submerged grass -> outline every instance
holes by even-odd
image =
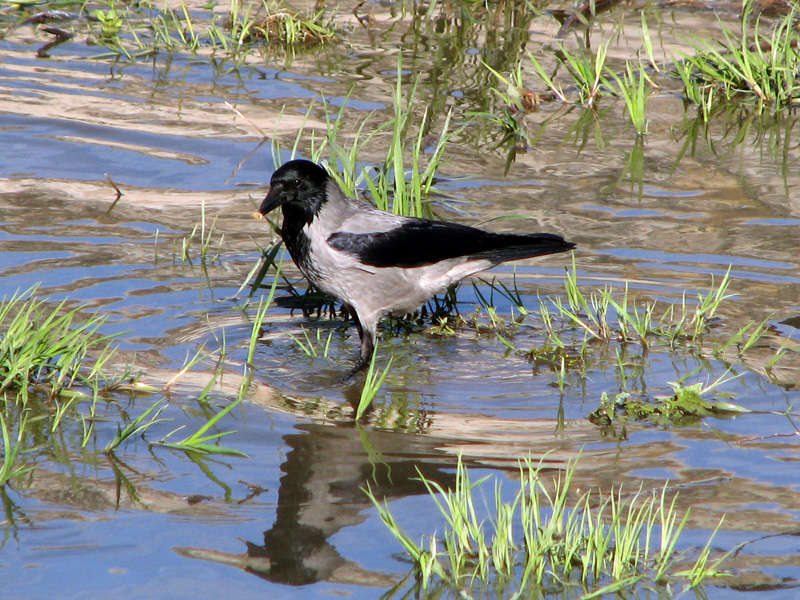
[[[753,18],[753,3],[746,0],[743,4],[740,29],[737,33],[726,26],[722,27],[723,40],[717,43],[695,37],[687,38],[696,51],[694,55],[685,57],[683,64],[676,63],[676,71],[684,85],[686,96],[699,105],[703,114],[708,115],[717,101],[748,103],[758,114],[766,110],[775,111],[794,106],[800,103],[800,82],[797,77],[800,64],[800,34],[795,25],[797,13],[796,7],[775,22],[765,34],[761,14]]]
[[[398,55],[396,81],[392,98],[392,119],[377,122],[374,112],[350,126],[345,102],[337,111],[332,111],[327,102],[323,102],[322,117],[327,125],[325,135],[321,140],[312,132],[305,132],[305,121],[296,135],[289,156],[294,158],[300,149],[300,140],[305,134],[309,137],[310,159],[327,165],[329,173],[346,194],[352,197],[367,196],[379,209],[401,215],[417,217],[434,217],[428,200],[435,191],[434,184],[439,168],[444,164],[447,143],[467,125],[451,129],[452,112],[448,112],[440,123],[435,122],[418,90],[419,76],[409,84],[404,82],[403,52]],[[272,153],[276,166],[283,160],[280,141],[272,137]],[[366,155],[378,156],[371,164],[367,164],[360,158]],[[306,113],[306,121],[316,108],[312,105]]]
[[[35,297],[36,287],[24,292],[15,294],[0,301],[0,391],[6,399],[11,395],[17,404],[25,405],[31,393],[43,393],[51,400],[71,394],[86,394],[78,388],[95,388],[105,381],[103,366],[112,357],[114,350],[108,343],[118,335],[99,335],[98,330],[106,319],[94,314],[84,321],[79,320],[80,308],[66,310],[67,300],[52,305]]]
[[[254,3],[241,0],[232,0],[223,12],[216,11],[214,3],[192,10],[183,0],[177,5],[161,1],[145,0],[133,3],[117,1],[58,0],[49,2],[16,2],[19,21],[10,23],[10,28],[30,23],[34,24],[73,20],[71,32],[52,27],[49,32],[57,36],[57,42],[47,45],[40,53],[45,53],[53,45],[71,40],[82,41],[89,45],[104,47],[113,56],[121,56],[131,60],[147,57],[159,52],[183,52],[212,54],[240,61],[250,53],[268,51],[276,45],[283,51],[294,52],[332,42],[337,36],[334,23],[325,17],[325,9],[305,14],[294,11],[277,0],[263,0]],[[75,17],[68,13],[66,9],[75,9]]]
[[[668,500],[669,484],[648,494],[641,488],[626,493],[621,487],[606,493],[576,490],[572,482],[579,458],[554,476],[544,466],[529,460],[519,463],[519,489],[510,501],[505,501],[501,484],[495,480],[493,499],[483,489],[488,476],[474,483],[459,457],[454,487],[448,490],[419,474],[446,525],[441,536],[431,535],[417,543],[403,531],[386,504],[382,504],[369,489],[365,491],[377,508],[382,521],[410,555],[420,593],[442,584],[466,597],[475,597],[485,590],[502,588],[504,597],[541,597],[546,590],[576,588],[589,596],[599,593],[630,593],[636,586],[683,582],[686,588],[696,587],[709,577],[720,574],[719,567],[724,557],[710,563],[709,552],[716,530],[693,562],[675,549],[689,517],[689,511],[680,516],[676,507],[676,495]]]
[[[331,22],[325,20],[324,11],[304,15],[287,8],[280,3],[268,0],[256,3],[233,0],[227,12],[221,14],[213,12],[190,12],[183,1],[178,11],[174,10],[166,3],[159,7],[153,3],[145,5],[146,11],[142,14],[135,12],[130,15],[127,32],[134,43],[128,45],[134,48],[123,50],[127,54],[133,51],[139,53],[163,50],[196,52],[209,49],[236,58],[242,58],[255,49],[267,48],[276,43],[282,47],[293,51],[326,43],[332,41],[336,35]],[[107,44],[114,51],[125,47],[118,37],[117,44]]]
[[[33,288],[0,301],[0,432],[3,438],[0,486],[31,471],[34,467],[22,458],[33,452],[37,457],[44,451],[56,456],[68,454],[74,450],[55,449],[55,445],[73,441],[78,445],[77,452],[87,452],[98,437],[97,423],[115,419],[97,410],[102,397],[106,412],[113,411],[119,399],[141,395],[166,394],[187,371],[209,356],[200,349],[175,376],[161,386],[147,385],[134,376],[132,366],[112,377],[103,371],[114,362],[115,349],[108,344],[118,335],[103,335],[98,331],[105,319],[96,315],[81,319],[80,308],[67,309],[67,300],[54,304],[38,299]],[[243,399],[247,391],[246,379],[237,398],[205,421],[193,434],[179,440],[170,437],[176,430],[155,444],[173,449],[202,454],[244,456],[240,451],[220,445],[219,440],[230,432],[215,431],[220,421]],[[161,397],[135,418],[131,419],[124,408],[120,408],[116,434],[103,446],[95,449],[111,458],[116,450],[133,439],[143,437],[155,426],[172,420],[161,416],[169,404]],[[223,333],[217,370],[197,400],[204,403],[224,366],[225,337]],[[255,318],[254,332],[258,330],[271,303],[274,287],[271,296],[260,305]],[[119,371],[121,365],[117,364],[110,368]]]
[[[578,283],[577,269],[573,258],[572,269],[566,272],[565,281],[566,305],[559,296],[549,300],[556,314],[589,337],[601,341],[619,340],[625,342],[636,341],[646,348],[657,343],[666,343],[672,347],[682,341],[698,343],[709,328],[722,303],[734,295],[728,293],[730,282],[730,267],[717,284],[712,274],[711,286],[707,293],[696,291],[696,301],[689,300],[685,291],[679,304],[669,304],[656,319],[657,306],[656,302],[639,305],[631,298],[627,284],[621,297],[610,285],[585,295]],[[554,325],[551,311],[544,302],[539,309],[546,327],[549,341],[560,347],[565,346]],[[754,324],[750,323],[734,334],[730,340],[717,348],[722,350],[741,341]],[[764,322],[752,331],[745,344],[739,347],[744,350],[751,348],[764,332]]]
[[[604,428],[620,423],[624,424],[629,421],[646,421],[652,424],[664,427],[693,425],[708,417],[729,418],[750,412],[746,408],[724,401],[711,402],[704,397],[715,388],[736,377],[726,378],[724,374],[709,386],[700,382],[684,386],[684,380],[670,383],[674,393],[670,396],[655,397],[655,402],[639,398],[634,398],[630,393],[621,392],[612,397],[605,393],[601,397],[599,407],[587,415],[590,421]]]

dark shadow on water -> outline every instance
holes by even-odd
[[[418,436],[398,436],[388,432],[364,431],[355,426],[332,426],[308,424],[296,427],[302,432],[285,436],[284,441],[291,448],[282,467],[275,523],[263,533],[263,541],[248,541],[246,553],[241,555],[223,555],[212,550],[181,548],[175,550],[182,555],[231,564],[273,582],[294,585],[303,585],[323,581],[336,581],[362,585],[390,586],[394,579],[384,574],[371,572],[344,558],[328,540],[340,530],[360,524],[368,517],[364,512],[373,506],[363,491],[368,485],[377,498],[389,499],[428,493],[419,475],[448,489],[455,483],[454,459],[425,460],[425,455],[435,455],[435,439]],[[373,454],[365,450],[364,435],[369,437]]]
[[[272,527],[264,533],[263,544],[247,543],[247,552],[250,557],[269,558],[271,566],[269,572],[258,574],[273,581],[294,584],[302,584],[331,579],[347,562],[328,541],[338,530],[361,523],[367,517],[362,513],[372,505],[362,489],[368,484],[379,498],[393,498],[426,493],[426,488],[419,479],[420,474],[448,489],[455,481],[454,473],[445,472],[442,465],[414,461],[402,456],[384,456],[381,462],[369,463],[356,428],[308,425],[300,427],[308,433],[289,435],[283,438],[292,449],[282,467],[285,475],[281,478],[276,520]]]

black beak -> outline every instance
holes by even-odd
[[[283,186],[279,184],[272,186],[262,203],[258,211],[263,215],[265,215],[281,205],[285,202],[285,197],[283,193]]]

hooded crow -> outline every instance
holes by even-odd
[[[281,206],[283,214],[282,238],[297,267],[317,288],[342,302],[354,319],[361,341],[360,358],[352,374],[368,364],[372,356],[379,319],[390,313],[407,314],[463,278],[506,261],[569,251],[576,246],[555,234],[539,233],[519,235],[488,232],[461,224],[401,216],[381,211],[365,202],[349,198],[323,168],[308,160],[293,160],[283,165],[271,176],[270,189],[258,211],[264,215]]]

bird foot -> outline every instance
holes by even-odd
[[[370,361],[369,359],[364,359],[363,357],[359,357],[358,361],[352,369],[341,379],[341,383],[347,383],[357,374],[365,369],[369,365]]]

